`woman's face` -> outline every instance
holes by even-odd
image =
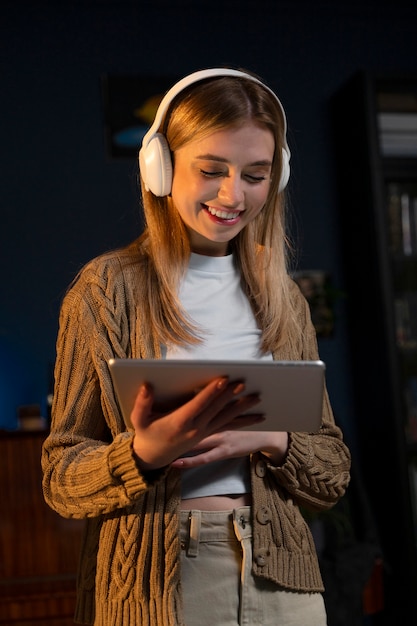
[[[191,141],[175,152],[172,191],[173,202],[188,230],[192,252],[212,256],[222,256],[227,254],[229,242],[252,220],[259,214],[265,204],[270,186],[271,170],[275,144],[273,133],[266,128],[251,122],[244,126],[218,131],[200,140]]]

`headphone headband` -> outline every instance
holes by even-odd
[[[282,150],[283,162],[282,173],[278,191],[284,190],[289,178],[289,168],[290,152],[286,138],[287,126],[285,112],[281,102],[274,92],[257,78],[245,72],[229,68],[212,68],[194,72],[177,82],[165,95],[159,105],[153,122],[150,128],[144,136],[139,154],[140,171],[146,188],[157,196],[164,196],[170,194],[172,182],[172,167],[170,151],[164,135],[158,132],[162,120],[169,106],[175,97],[190,85],[212,77],[242,77],[250,80],[260,85],[270,93],[278,104],[282,115],[284,127],[284,144]]]

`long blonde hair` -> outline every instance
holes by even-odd
[[[281,109],[272,94],[260,84],[243,77],[215,77],[192,85],[178,95],[168,109],[160,129],[167,139],[175,169],[175,152],[189,142],[227,128],[241,126],[251,120],[272,131],[275,141],[275,151],[272,165],[270,190],[264,207],[257,217],[244,228],[231,243],[237,265],[242,275],[242,286],[250,302],[259,327],[262,331],[261,351],[273,350],[298,333],[296,318],[292,306],[288,274],[291,246],[286,229],[286,214],[285,193],[277,193],[282,167],[282,150],[285,128]],[[145,229],[138,243],[146,259],[148,303],[154,334],[162,344],[192,344],[200,341],[199,331],[181,308],[177,295],[179,283],[186,270],[191,250],[187,230],[170,196],[158,197],[147,191],[141,181]]]

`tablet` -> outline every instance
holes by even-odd
[[[130,415],[141,383],[146,382],[152,384],[155,396],[155,409],[159,411],[172,410],[192,397],[200,389],[216,377],[227,375],[231,381],[245,380],[245,394],[259,393],[261,402],[247,412],[263,413],[266,419],[261,423],[243,428],[247,430],[316,432],[320,428],[322,416],[325,364],[321,361],[236,361],[140,359],[110,359],[109,368],[118,400],[126,426],[131,429]]]

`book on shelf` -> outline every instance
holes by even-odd
[[[386,132],[380,134],[380,144],[382,155],[389,157],[417,157],[417,132],[413,133]]]
[[[417,133],[417,113],[395,112],[379,112],[378,117],[379,130],[383,133]]]
[[[413,349],[417,348],[417,292],[409,292],[395,298],[394,304],[396,340],[398,346],[405,349]]]
[[[383,111],[378,114],[378,124],[380,144],[382,155],[387,156],[394,156],[413,157],[417,156],[417,113],[405,112],[391,112]]]
[[[401,219],[402,229],[403,253],[407,256],[412,255],[415,248],[415,243],[414,220],[412,214],[412,203],[408,193],[405,192],[401,194]]]
[[[389,234],[389,242],[390,250],[395,254],[400,253],[406,256],[417,255],[417,186],[394,183],[389,183],[387,190],[387,210]]]
[[[417,376],[409,376],[405,383],[405,395],[406,417],[406,432],[407,438],[410,443],[417,443]]]
[[[416,531],[416,544],[417,542],[417,466],[415,462],[409,462],[409,471],[410,495],[413,512],[414,520],[414,524]]]
[[[377,93],[377,104],[378,110],[382,112],[399,113],[417,113],[417,94],[412,91],[407,91],[403,92],[399,91],[386,91],[382,90]]]

